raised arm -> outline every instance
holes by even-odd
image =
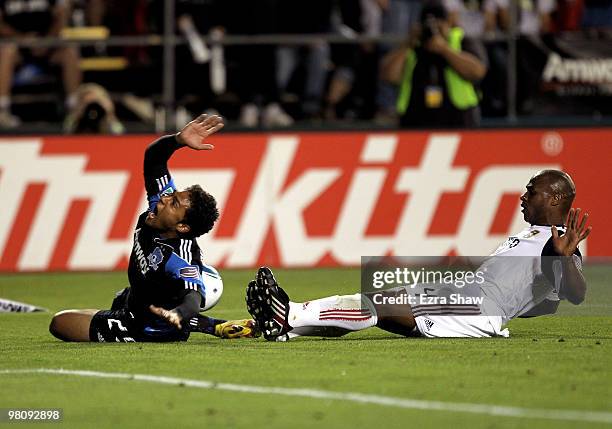
[[[217,115],[211,115],[203,114],[187,124],[176,136],[177,140],[180,144],[188,146],[193,149],[198,150],[210,150],[214,149],[214,145],[205,143],[204,140],[224,127],[223,118]]]
[[[438,34],[433,36],[425,45],[426,49],[443,57],[452,68],[463,78],[471,82],[476,82],[484,78],[487,68],[483,61],[475,55],[464,50],[458,51],[452,49],[447,40]]]
[[[203,114],[186,125],[179,133],[162,137],[155,141],[146,149],[144,157],[144,170],[145,185],[151,206],[153,199],[157,198],[161,194],[174,192],[176,188],[168,169],[167,163],[175,151],[182,147],[187,146],[196,150],[212,150],[215,146],[202,142],[207,138],[219,130],[224,127],[223,120],[220,116]]]
[[[389,53],[382,59],[381,66],[381,78],[385,81],[395,85],[400,85],[403,77],[407,54],[409,48],[403,44],[401,47],[394,50]]]
[[[560,236],[555,226],[551,226],[553,244],[555,251],[561,256],[562,278],[560,292],[567,300],[576,305],[581,303],[585,299],[586,291],[586,281],[580,269],[580,263],[576,260],[577,256],[574,255],[580,242],[588,237],[591,231],[592,227],[586,227],[586,223],[588,219],[588,213],[584,214],[580,221],[581,209],[570,209],[567,220],[567,228],[565,234]]]
[[[149,197],[162,193],[170,187],[174,188],[173,183],[171,184],[172,179],[168,170],[167,162],[175,151],[182,147],[178,142],[175,135],[168,135],[160,138],[154,142],[146,149],[144,157],[144,164],[143,169],[146,189]]]

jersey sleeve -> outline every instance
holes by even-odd
[[[552,301],[557,301],[564,298],[560,291],[563,274],[563,270],[561,258],[562,258],[554,249],[552,242],[552,238],[550,238],[545,245],[542,251],[541,266],[542,272],[553,286],[553,290],[547,295],[546,299]],[[571,257],[573,262],[579,271],[582,271],[582,256],[580,250],[578,248]],[[563,235],[563,231],[560,231],[560,235]]]
[[[183,298],[183,302],[178,306],[174,309],[178,312],[182,319],[190,319],[196,316],[200,308],[202,298],[198,292],[191,290],[189,291],[185,291]]]
[[[178,248],[178,252],[173,250],[165,265],[165,269],[166,275],[176,283],[180,289],[198,291],[204,300],[205,297],[205,287],[202,277],[202,273],[199,261],[199,248],[194,244],[193,240],[187,239],[181,239]],[[197,252],[197,257],[192,256],[195,249]]]
[[[146,149],[144,159],[144,178],[147,195],[149,210],[154,210],[155,206],[159,201],[161,196],[170,194],[176,191],[176,186],[167,166],[167,162],[174,152],[182,146],[176,140],[175,135],[169,135],[160,138],[154,142]]]

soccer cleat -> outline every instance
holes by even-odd
[[[264,308],[264,304],[266,299],[264,295],[263,290],[255,279],[249,282],[246,291],[246,300],[247,310],[252,317],[256,320],[258,326],[263,327],[267,320],[267,312]]]
[[[261,332],[256,322],[251,319],[245,319],[243,320],[230,320],[215,326],[215,336],[226,339],[243,338],[256,338],[260,336]]]
[[[258,271],[256,280],[250,282],[247,288],[247,295],[246,299],[248,311],[257,322],[260,327],[265,338],[270,341],[276,341],[277,338],[283,336],[293,328],[288,324],[289,306],[289,298],[285,292],[277,283],[271,270],[266,267],[261,267]]]
[[[255,319],[259,326],[261,326],[264,320],[262,316],[264,314],[260,304],[260,299],[263,300],[258,291],[258,287],[256,281],[252,279],[249,283],[246,290],[246,301],[247,309],[250,315]]]

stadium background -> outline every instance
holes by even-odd
[[[357,290],[361,255],[484,255],[523,225],[518,199],[529,177],[540,168],[560,168],[572,174],[579,190],[575,206],[589,210],[594,231],[583,247],[590,293],[583,306],[562,305],[559,316],[511,322],[511,341],[403,340],[378,331],[358,333],[337,341],[303,340],[282,344],[197,337],[182,345],[61,345],[46,332],[51,313],[66,308],[107,308],[115,291],[123,286],[134,221],[145,205],[141,174],[142,150],[156,135],[177,130],[187,118],[208,107],[205,95],[184,93],[175,80],[193,81],[177,72],[192,65],[186,38],[176,27],[174,2],[145,2],[161,25],[127,34],[81,28],[69,40],[80,47],[84,69],[84,82],[99,82],[108,89],[126,133],[122,135],[63,135],[62,92],[57,73],[42,68],[31,81],[16,82],[12,106],[25,125],[0,134],[0,297],[40,306],[50,313],[0,314],[0,407],[62,407],[66,427],[160,427],[175,423],[185,427],[310,426],[313,421],[328,427],[379,425],[382,412],[389,427],[405,427],[407,421],[423,427],[602,427],[610,424],[610,291],[612,233],[605,223],[612,206],[608,195],[612,182],[609,77],[587,70],[611,60],[609,29],[585,30],[567,20],[567,4],[589,6],[580,2],[557,2],[556,32],[540,36],[549,50],[537,61],[540,78],[526,109],[516,96],[521,77],[514,72],[521,57],[518,26],[497,34],[495,41],[507,44],[509,78],[497,91],[506,100],[502,111],[485,108],[481,130],[401,130],[392,122],[378,120],[372,98],[354,90],[333,118],[305,114],[300,96],[280,99],[294,124],[245,126],[240,120],[243,101],[234,95],[215,100],[229,126],[213,139],[217,149],[197,156],[182,150],[169,163],[178,185],[200,183],[219,199],[222,216],[214,231],[200,241],[208,262],[221,268],[227,290],[215,313],[223,317],[245,317],[243,289],[259,264],[281,268],[277,275],[296,301]],[[264,34],[228,34],[221,42],[204,33],[203,40],[229,47],[246,43],[300,45],[322,39],[344,46],[401,42],[404,34]],[[181,380],[169,386],[15,371],[41,368],[168,376],[211,381],[213,386],[200,391]],[[290,393],[214,391],[218,383],[363,394],[409,401],[401,406],[335,398],[297,397]],[[17,43],[61,46],[68,42],[63,37]],[[543,76],[552,51],[576,63],[554,63]],[[137,86],[136,105],[125,98]],[[87,2],[75,2],[75,11],[86,10]],[[145,66],[139,60],[143,54],[152,60]]]

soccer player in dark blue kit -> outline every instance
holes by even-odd
[[[211,308],[218,300],[222,291],[222,282],[216,270],[202,262],[200,249],[195,238],[210,231],[219,215],[215,199],[196,184],[181,191],[177,190],[166,163],[175,151],[186,146],[195,150],[212,150],[214,146],[203,141],[224,127],[222,118],[215,115],[201,115],[183,128],[179,133],[159,138],[146,149],[144,159],[144,174],[149,206],[147,211],[141,214],[137,223],[128,271],[130,286],[117,295],[110,310],[67,310],[57,313],[52,319],[49,329],[54,336],[65,341],[122,342],[157,341],[186,341],[192,331],[208,333],[222,338],[249,337],[259,335],[252,319],[227,321],[199,315],[199,310]]]

